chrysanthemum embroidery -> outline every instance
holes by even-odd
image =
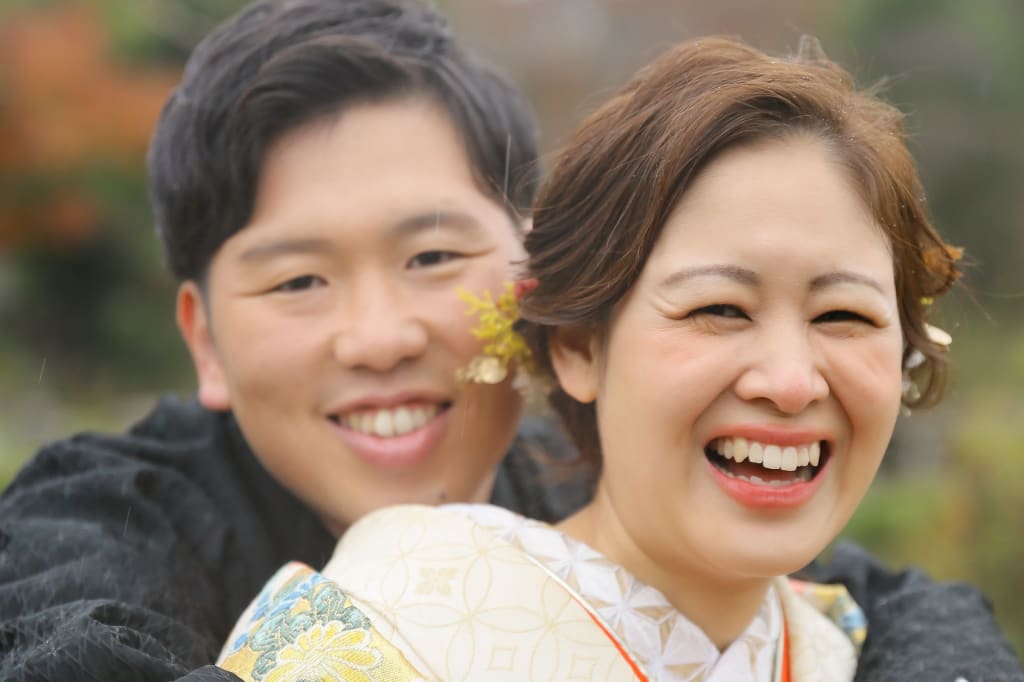
[[[450,595],[452,591],[451,588],[451,581],[456,577],[456,569],[450,566],[437,568],[429,567],[421,568],[420,575],[420,581],[416,588],[417,594],[424,595],[435,593],[443,595]]]
[[[509,281],[496,301],[488,290],[480,297],[460,288],[457,293],[468,306],[465,314],[479,316],[479,324],[471,331],[476,338],[484,342],[482,355],[475,357],[467,367],[459,369],[456,376],[463,381],[492,384],[499,383],[507,377],[509,365],[514,361],[528,370],[531,362],[531,353],[523,337],[513,328],[519,317],[519,309],[515,286]]]
[[[346,630],[342,623],[333,622],[326,625],[315,625],[304,632],[291,644],[278,653],[276,667],[265,677],[265,682],[283,682],[297,680],[322,680],[326,682],[373,682],[372,671],[382,662],[382,653],[371,645],[371,636],[368,630]]]

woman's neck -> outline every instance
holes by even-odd
[[[709,566],[702,570],[696,562],[686,565],[680,562],[670,565],[653,560],[633,539],[621,522],[613,507],[599,489],[591,503],[558,525],[560,530],[591,547],[630,572],[646,584],[660,591],[676,609],[702,630],[721,652],[744,632],[755,617],[771,585],[772,578],[755,578],[737,575],[722,575]]]

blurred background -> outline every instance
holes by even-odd
[[[1024,5],[1020,0],[862,0],[800,0],[689,2],[670,0],[447,0],[438,3],[465,42],[485,55],[526,91],[540,113],[546,155],[563,143],[574,124],[662,49],[678,40],[711,33],[735,34],[772,53],[792,52],[805,32],[819,37],[827,51],[866,85],[888,78],[887,98],[904,110],[935,222],[950,241],[966,247],[966,277],[962,287],[943,302],[937,323],[953,333],[954,372],[947,400],[939,408],[902,418],[879,480],[846,532],[894,567],[917,565],[939,579],[967,580],[984,588],[1019,655],[1024,649],[1024,325]],[[238,0],[0,0],[0,485],[43,443],[80,430],[121,430],[147,410],[160,392],[193,392],[193,373],[173,323],[173,283],[164,270],[146,202],[144,153],[160,107],[178,78],[187,53],[210,27],[244,4]]]

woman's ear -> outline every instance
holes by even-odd
[[[197,374],[198,386],[198,399],[203,406],[211,410],[224,411],[231,408],[230,393],[214,342],[207,309],[203,295],[196,283],[192,281],[186,281],[179,286],[176,303],[176,317],[179,329],[189,350]]]
[[[591,403],[597,398],[599,383],[599,366],[597,334],[592,326],[579,324],[555,327],[549,332],[548,343],[552,366],[562,388],[569,396],[582,403]]]

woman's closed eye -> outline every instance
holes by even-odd
[[[291,278],[272,288],[271,292],[278,293],[293,293],[307,290],[316,287],[325,285],[326,281],[322,277],[315,275],[303,275]]]
[[[462,257],[462,254],[453,251],[437,250],[430,250],[421,252],[412,257],[407,263],[407,267],[411,269],[420,268],[433,267],[445,264]]]
[[[814,322],[821,323],[848,323],[853,322],[874,325],[873,321],[865,315],[846,309],[839,309],[826,312],[814,318]]]
[[[729,304],[713,304],[698,308],[688,313],[687,317],[695,318],[702,316],[708,316],[729,319],[749,319],[749,317],[742,309],[735,305]]]

